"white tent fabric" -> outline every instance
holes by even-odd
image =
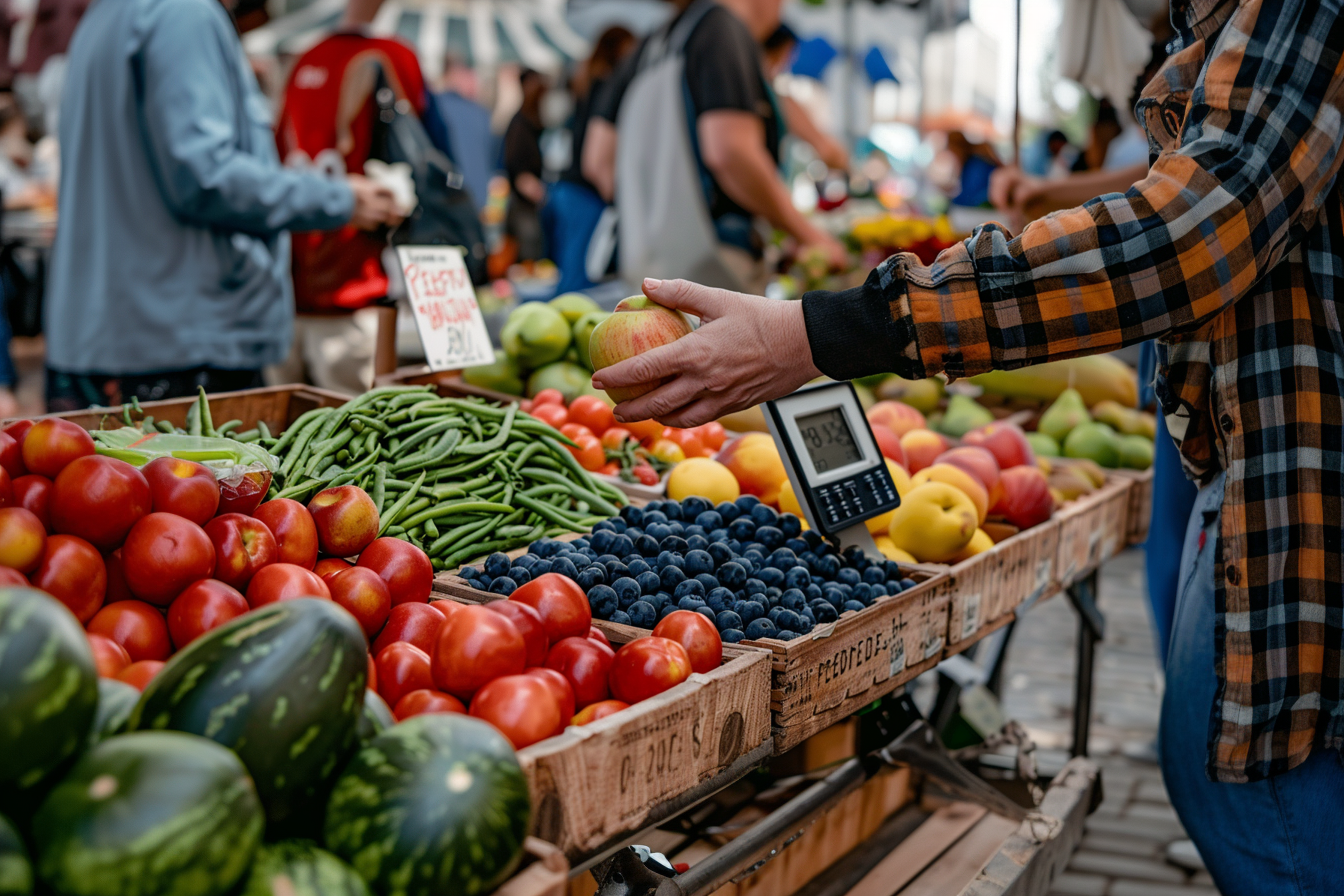
[[[1076,81],[1095,96],[1105,96],[1118,109],[1127,109],[1135,81],[1149,60],[1152,35],[1137,19],[1122,0],[1065,0],[1059,34],[1059,64],[1061,77]]]

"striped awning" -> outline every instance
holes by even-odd
[[[549,73],[558,73],[568,61],[584,57],[589,49],[587,42],[570,28],[564,18],[562,0],[386,0],[372,26],[375,34],[399,36],[415,47],[425,72],[439,72],[450,55],[477,69],[488,69],[501,64],[518,64]],[[245,50],[252,56],[289,56],[303,53],[332,30],[344,9],[345,0],[315,0],[302,8],[279,17],[243,36]]]

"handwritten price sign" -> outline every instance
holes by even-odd
[[[494,359],[494,353],[461,252],[458,248],[446,246],[401,246],[396,249],[406,285],[408,297],[431,370],[451,370],[491,363]]]

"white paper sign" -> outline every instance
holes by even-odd
[[[405,282],[407,294],[430,368],[435,371],[459,369],[494,362],[494,352],[460,248],[447,246],[398,246],[396,250]]]

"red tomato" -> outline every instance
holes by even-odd
[[[642,420],[644,421],[624,422],[622,425],[629,430],[641,443],[646,445],[662,437],[667,428],[662,424],[652,420]]]
[[[609,476],[619,476],[621,468],[620,462],[614,461],[608,461],[601,466],[596,472]]]
[[[430,658],[427,653],[409,642],[400,641],[388,645],[378,652],[374,665],[377,671],[378,693],[390,706],[396,706],[403,696],[413,691],[434,688]]]
[[[233,475],[217,481],[220,491],[218,513],[238,513],[249,515],[255,511],[270,487],[272,476],[268,469],[246,471],[239,475]]]
[[[532,406],[532,399],[523,398],[518,400],[519,410],[525,413],[531,413]]]
[[[329,586],[312,571],[292,564],[275,563],[258,570],[247,586],[246,597],[250,607],[255,608],[278,601],[304,597],[332,598]]]
[[[262,568],[278,561],[278,548],[274,536],[261,520],[236,513],[226,513],[209,521],[203,529],[213,544],[216,559],[213,577],[237,589],[246,589],[253,576]]]
[[[602,433],[600,441],[605,449],[618,450],[624,446],[627,441],[637,441],[629,429],[622,426],[611,426]]]
[[[25,419],[12,423],[4,428],[3,432],[13,438],[20,447],[27,433],[32,427],[36,421]]]
[[[585,426],[572,421],[563,425],[560,429],[561,433],[572,440],[578,441],[580,437],[595,437],[595,433]]]
[[[564,398],[562,393],[556,389],[543,389],[532,398],[532,404],[534,408],[544,405],[553,404],[564,405]]]
[[[123,670],[131,664],[130,656],[121,645],[105,636],[96,634],[88,634],[87,637],[95,662],[97,673],[100,677],[115,678]]]
[[[566,424],[568,417],[567,412],[563,405],[555,404],[534,405],[531,415],[535,418],[549,425],[555,429],[559,429]]]
[[[604,646],[609,650],[614,650],[608,638],[605,633],[594,625],[590,625],[589,630],[586,636],[589,640],[592,640]]]
[[[0,508],[0,565],[11,567],[24,574],[32,573],[42,560],[46,539],[46,531],[37,516],[24,508],[16,507]]]
[[[534,677],[521,674],[499,677],[484,685],[471,700],[470,714],[488,722],[506,736],[517,750],[550,737],[562,730],[564,722],[560,706],[550,686]]]
[[[379,575],[372,570],[357,566],[335,573],[327,583],[333,600],[353,615],[369,640],[375,637],[387,621],[391,608],[391,599],[387,586]]]
[[[553,645],[566,637],[585,636],[592,622],[591,611],[584,591],[574,581],[555,573],[545,573],[515,590],[509,599],[529,605],[540,614],[549,642]]]
[[[684,648],[678,643],[667,638],[650,636],[626,643],[616,654],[610,673],[611,694],[617,699],[632,704],[657,695],[675,686],[688,678],[691,672],[690,660]]]
[[[428,602],[428,606],[437,611],[446,619],[462,605],[450,600],[438,599],[440,600],[432,600]]]
[[[166,660],[171,653],[170,635],[162,613],[155,607],[142,601],[130,600],[105,606],[90,620],[86,628],[90,633],[103,635],[120,644],[127,652],[133,662],[144,660]]]
[[[526,665],[526,643],[518,629],[509,618],[478,605],[464,605],[443,622],[432,656],[432,666],[435,683],[440,689],[465,701],[485,684],[499,677],[521,673]]]
[[[83,539],[69,535],[52,535],[47,539],[40,565],[30,576],[32,586],[46,592],[66,605],[82,624],[89,622],[103,605],[106,593],[107,577],[103,558],[93,546]]]
[[[574,715],[576,704],[573,688],[568,679],[561,673],[553,669],[542,667],[533,667],[525,670],[523,674],[533,677],[547,685],[551,690],[560,708],[563,723],[557,734],[567,725],[569,719]]]
[[[61,418],[43,418],[32,425],[22,440],[23,463],[28,471],[54,479],[66,465],[78,458],[95,454],[95,445],[90,435],[82,427]]]
[[[571,402],[568,411],[570,421],[584,425],[595,435],[600,436],[614,425],[614,416],[612,408],[600,398],[594,395],[581,395]]]
[[[656,637],[662,637],[678,642],[687,652],[693,672],[706,673],[718,668],[722,662],[722,641],[714,623],[701,614],[692,611],[676,610],[658,622],[652,633]]]
[[[598,644],[584,637],[569,637],[558,642],[549,651],[545,666],[563,674],[570,683],[574,691],[576,707],[582,708],[608,697],[608,676],[614,656]]]
[[[393,606],[409,602],[421,603],[429,598],[434,572],[427,554],[417,546],[397,538],[385,537],[374,540],[359,556],[358,565],[372,570],[380,576],[388,588]]]
[[[715,452],[722,448],[726,440],[726,432],[724,426],[717,421],[711,421],[689,430],[699,438],[707,450]]]
[[[578,726],[583,726],[607,717],[625,709],[629,708],[629,704],[613,698],[589,705],[572,718],[571,724]]]
[[[399,641],[410,642],[432,656],[440,629],[445,621],[445,615],[428,604],[401,604],[392,608],[387,623],[373,644],[373,652],[376,657],[387,645]]]
[[[413,716],[428,713],[444,713],[448,712],[465,713],[467,709],[462,702],[448,694],[428,689],[422,689],[409,692],[394,706],[393,713],[398,722]]]
[[[46,530],[51,531],[49,504],[53,483],[45,477],[30,473],[13,480],[14,504],[30,511],[37,516]]]
[[[122,543],[133,525],[151,511],[152,502],[149,484],[139,470],[124,461],[97,455],[76,458],[66,465],[54,481],[48,506],[54,531],[80,537],[103,551],[114,549]]]
[[[107,590],[104,604],[134,599],[134,595],[130,592],[126,579],[123,556],[120,548],[104,555],[107,577]]]
[[[377,693],[378,683],[377,673],[375,661],[372,654],[366,654],[367,664],[366,688]]]
[[[23,463],[21,448],[18,440],[6,432],[0,432],[0,467],[6,470],[12,479],[16,479],[26,475],[27,471]]]
[[[20,587],[29,587],[30,583],[26,577],[13,568],[6,566],[0,566],[0,587],[7,587],[11,586]]]
[[[326,557],[317,561],[311,570],[325,581],[335,574],[345,569],[352,567],[354,565],[343,559],[339,558]]]
[[[318,551],[318,535],[312,516],[302,504],[291,499],[279,498],[261,504],[252,515],[266,525],[276,540],[278,551],[278,562],[290,563],[312,570],[317,561]]]
[[[632,472],[635,477],[641,484],[649,486],[654,486],[658,484],[661,478],[657,471],[649,464],[641,462],[637,464],[633,467]]]
[[[13,488],[12,480],[9,473],[2,467],[0,467],[0,507],[12,506],[16,504]]]
[[[483,604],[487,609],[504,615],[512,621],[523,637],[526,648],[526,666],[539,666],[544,663],[549,646],[549,641],[539,613],[528,604],[507,600],[496,600]]]
[[[704,444],[693,430],[688,429],[668,428],[665,438],[680,446],[684,454],[687,458],[708,456],[710,452],[706,448]]]
[[[141,660],[133,663],[121,671],[115,678],[133,686],[142,691],[166,664],[162,661],[150,660]]]
[[[167,615],[167,624],[173,644],[178,651],[203,634],[249,611],[249,607],[242,593],[224,582],[214,579],[203,579],[187,587],[170,605]]]
[[[154,512],[174,513],[202,526],[216,515],[220,501],[220,488],[214,472],[202,464],[170,457],[157,457],[141,468],[150,488]]]
[[[589,435],[581,436],[574,440],[578,445],[578,449],[566,447],[584,469],[590,472],[597,472],[605,463],[605,451],[596,437]]]
[[[317,493],[307,506],[316,527],[320,547],[325,554],[341,557],[356,556],[376,539],[379,527],[379,514],[376,506],[367,493],[357,486],[344,485],[326,489]]]
[[[167,513],[151,513],[138,521],[131,529],[122,548],[126,581],[132,593],[138,598],[160,606],[166,606],[192,582],[211,577],[215,573],[216,553],[210,536],[200,527],[182,517]]]

